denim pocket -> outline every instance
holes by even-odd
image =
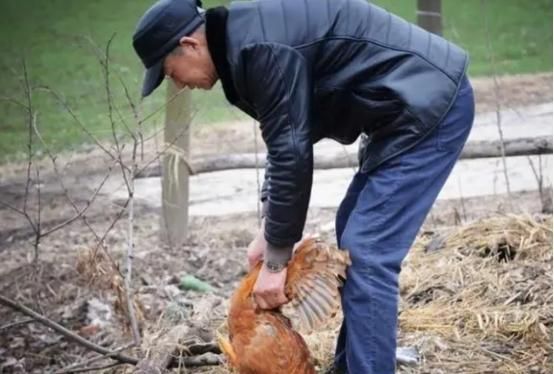
[[[475,108],[473,90],[466,76],[464,78],[454,103],[445,117],[437,127],[437,148],[439,151],[452,152],[460,151],[466,141],[472,126],[474,118],[474,112]]]

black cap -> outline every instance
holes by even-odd
[[[193,32],[205,21],[201,15],[200,1],[194,0],[160,0],[148,9],[139,21],[133,36],[133,47],[147,69],[145,75],[142,90],[142,97],[146,97],[156,89],[164,79],[163,62],[166,55],[178,46],[180,38]]]

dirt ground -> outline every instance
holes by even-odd
[[[44,232],[53,229],[73,216],[76,210],[83,209],[95,187],[87,184],[92,174],[104,173],[109,163],[99,150],[93,150],[71,155],[60,155],[58,161],[62,168],[64,186],[61,187],[48,159],[38,162],[41,167],[40,202],[36,199],[37,185],[31,186],[32,196],[25,202],[25,163],[0,166],[0,225],[0,295],[19,301],[66,327],[99,344],[113,348],[129,342],[131,338],[126,322],[121,293],[127,248],[129,224],[125,207],[101,198],[90,204],[85,216],[42,238],[38,244],[38,262],[32,263],[36,244],[34,230],[29,221],[37,226],[37,206],[41,207],[40,227]],[[246,269],[246,247],[255,234],[258,221],[255,214],[244,214],[219,217],[191,217],[188,238],[183,246],[169,246],[160,241],[160,211],[138,203],[134,207],[133,231],[134,235],[133,287],[144,333],[150,337],[158,328],[187,321],[194,313],[194,308],[206,295],[197,291],[179,289],[179,280],[185,275],[192,275],[212,286],[214,291],[211,295],[222,301],[210,312],[209,325],[215,328],[222,321],[225,313],[225,301]],[[94,354],[37,323],[10,309],[0,306],[0,373],[40,373],[53,372]],[[515,193],[510,203],[505,195],[437,202],[421,232],[461,226],[480,218],[515,212],[538,214],[546,208],[536,192]],[[192,156],[253,151],[252,127],[240,122],[209,126],[194,126]],[[499,80],[503,108],[552,101],[552,74],[503,77]],[[317,233],[328,242],[334,242],[334,209],[314,209],[309,212],[306,231]],[[497,105],[493,79],[474,79],[478,111],[494,110]],[[443,373],[424,363],[418,373]],[[187,371],[193,373],[207,373],[217,369],[200,368]],[[4,204],[22,210],[27,207],[29,219]],[[155,155],[155,146],[147,145],[146,155]],[[73,200],[75,207],[68,202],[64,189]],[[104,236],[103,245],[98,246],[99,238]],[[140,351],[136,350],[128,353],[138,355]],[[538,368],[535,373],[548,372]],[[550,200],[546,210],[552,210]]]

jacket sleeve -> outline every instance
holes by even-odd
[[[265,173],[264,178],[264,180],[261,189],[260,199],[262,204],[261,217],[261,218],[265,218],[267,212],[268,206],[268,184],[267,173]],[[266,169],[268,164],[266,161]]]
[[[260,122],[262,136],[268,149],[264,187],[262,196],[266,198],[267,209],[265,213],[265,238],[270,245],[279,248],[292,248],[293,244],[301,239],[311,191],[313,167],[313,151],[310,133],[311,91],[310,73],[301,54],[292,48],[275,44],[265,43],[251,46],[243,50],[241,57],[244,65],[244,78],[247,101],[254,107]]]

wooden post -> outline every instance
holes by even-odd
[[[417,0],[417,21],[418,25],[426,30],[438,35],[442,35],[442,19],[441,4],[441,0]]]
[[[190,90],[186,89],[179,96],[175,97],[179,90],[172,82],[168,80],[167,87],[167,102],[164,135],[164,148],[168,150],[163,157],[162,170],[162,220],[161,225],[162,239],[172,246],[181,245],[187,236],[189,192],[189,171],[187,165],[189,155],[191,116],[192,111]]]

